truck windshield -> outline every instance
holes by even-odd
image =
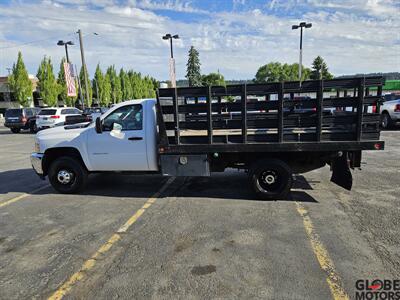
[[[43,111],[42,109],[38,115],[55,115],[57,110],[55,109],[43,109]]]
[[[17,117],[21,115],[22,115],[22,109],[7,109],[5,113],[5,117]]]

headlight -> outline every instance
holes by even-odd
[[[40,153],[40,145],[38,141],[35,141],[34,150],[35,151],[33,152]]]

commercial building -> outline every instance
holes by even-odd
[[[13,94],[10,89],[10,87],[8,81],[8,76],[0,76],[0,114],[4,114],[5,110],[8,108],[16,108],[20,107],[19,103],[15,98]],[[37,90],[38,80],[34,75],[29,74],[29,79],[31,80],[32,84],[32,97],[31,106],[39,106],[39,94]]]

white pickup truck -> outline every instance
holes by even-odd
[[[349,112],[342,116],[325,116],[322,111],[327,107],[350,105],[359,107],[375,105],[380,99],[380,95],[363,99],[340,98],[336,99],[324,98],[322,93],[313,101],[284,101],[285,88],[295,92],[298,85],[294,82],[285,86],[275,83],[218,87],[197,87],[158,90],[158,99],[129,100],[116,105],[92,122],[56,127],[39,132],[36,136],[35,151],[31,156],[31,163],[37,174],[43,179],[47,176],[53,187],[61,193],[74,193],[83,189],[90,173],[103,172],[125,172],[143,174],[156,173],[168,176],[210,176],[210,172],[221,172],[228,168],[248,170],[250,185],[259,199],[277,199],[286,197],[292,187],[292,174],[303,173],[322,167],[327,164],[331,165],[333,173],[331,180],[346,189],[351,189],[352,179],[350,169],[361,166],[361,150],[382,150],[385,144],[379,140],[379,115],[366,112],[362,119],[360,114]],[[358,87],[362,96],[359,79],[324,81],[328,88]],[[246,95],[271,94],[280,94],[280,101],[259,101],[255,103],[248,103]],[[303,82],[302,87],[312,91],[321,90],[321,83],[317,81]],[[318,107],[314,110],[291,111],[285,108],[304,104],[308,109],[312,103]],[[242,101],[232,103],[220,101],[227,95],[240,96]],[[381,79],[365,81],[365,86],[383,85]],[[206,98],[206,102],[187,101],[194,98]],[[239,118],[229,118],[232,113],[238,114]]]
[[[36,135],[35,148],[36,152],[31,155],[31,162],[37,173],[42,176],[48,175],[50,182],[55,189],[63,193],[71,193],[79,191],[85,185],[88,172],[115,171],[143,171],[147,172],[158,171],[156,139],[155,99],[144,99],[124,102],[115,106],[101,117],[102,127],[102,133],[96,132],[96,122],[78,124],[53,128],[40,132]]]

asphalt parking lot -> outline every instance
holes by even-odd
[[[173,181],[159,176],[96,175],[91,177],[87,190],[81,195],[60,195],[35,175],[30,166],[29,155],[33,148],[33,135],[27,133],[13,134],[1,126],[0,137],[0,299],[54,298],[77,299],[196,299],[215,298],[219,299],[252,298],[279,299],[329,299],[354,298],[356,281],[362,279],[400,279],[400,131],[384,131],[381,138],[386,141],[386,151],[365,152],[363,170],[354,172],[353,192],[348,192],[330,183],[330,172],[328,167],[299,176],[289,200],[283,201],[255,201],[247,185],[245,173],[233,171],[206,178],[177,178]]]

